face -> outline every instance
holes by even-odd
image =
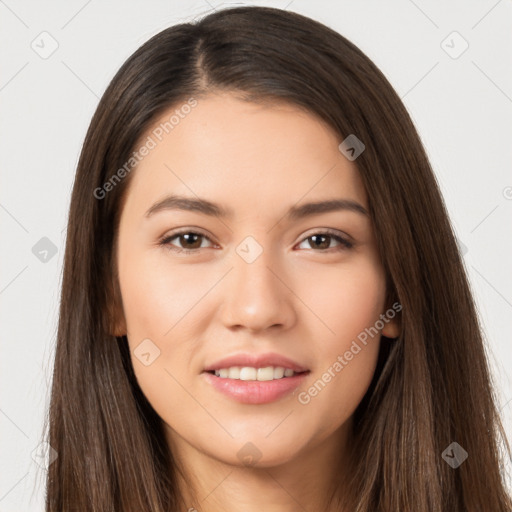
[[[396,337],[396,322],[386,317],[385,280],[370,221],[366,194],[356,168],[338,149],[341,139],[318,118],[289,105],[255,105],[225,93],[203,98],[162,137],[161,123],[167,122],[175,108],[163,115],[140,140],[156,142],[133,171],[120,220],[116,254],[123,311],[115,335],[127,334],[135,373],[142,391],[165,423],[169,443],[184,445],[218,461],[239,465],[251,460],[264,467],[288,462],[323,444],[338,442],[346,432],[351,416],[365,394],[375,369],[381,334]],[[308,204],[340,200],[336,208],[304,207]],[[192,202],[169,200],[169,196],[179,196]]]

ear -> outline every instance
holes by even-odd
[[[127,334],[127,330],[126,321],[123,309],[121,293],[119,287],[118,280],[113,276],[111,281],[110,288],[108,295],[107,304],[108,331],[110,335],[117,337],[123,336]]]
[[[384,326],[380,334],[392,339],[398,338],[402,330],[401,325],[401,312],[402,308],[401,304],[397,301],[391,303],[389,300],[387,310],[382,315],[387,319],[384,322]]]
[[[388,321],[385,325],[381,332],[385,336],[389,338],[396,338],[400,335],[400,331],[401,331],[399,322],[396,316],[395,317],[395,318]]]
[[[122,311],[117,311],[118,307],[115,307],[116,312],[113,312],[114,317],[111,323],[110,334],[116,337],[126,336],[127,332],[126,322]]]

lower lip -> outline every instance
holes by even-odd
[[[209,383],[217,390],[238,402],[246,404],[263,404],[273,402],[287,395],[297,388],[302,383],[309,372],[304,372],[290,377],[286,377],[269,381],[245,381],[237,379],[221,378],[207,372],[202,372]]]

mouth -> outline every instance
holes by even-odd
[[[207,371],[202,374],[207,383],[223,396],[242,404],[246,404],[259,405],[271,403],[289,397],[305,380],[310,371],[305,371],[296,373],[291,370],[292,375],[284,376],[284,368],[274,368],[278,376],[283,372],[283,377],[273,378],[267,378],[267,380],[247,379],[240,378],[241,377],[258,377],[257,370],[262,370],[268,374],[263,373],[263,377],[270,377],[270,371],[267,367],[258,369],[249,367],[243,367],[239,369],[239,377],[237,378],[231,378],[228,372],[228,377],[217,376],[215,371]],[[226,370],[232,371],[236,376],[236,370],[232,368]],[[223,370],[217,370],[219,374]]]
[[[265,382],[282,379],[290,378],[300,374],[309,373],[309,370],[295,372],[293,369],[280,366],[268,366],[259,368],[246,366],[245,367],[233,366],[232,367],[213,370],[208,371],[208,373],[222,379],[228,379],[246,381],[254,381]]]
[[[274,353],[255,354],[253,353],[238,353],[214,362],[206,366],[203,371],[208,372],[218,372],[217,376],[224,378],[229,378],[245,380],[270,380],[280,378],[293,376],[290,372],[301,373],[309,370],[308,369],[291,359],[280,354]],[[263,378],[259,379],[258,374]]]
[[[206,367],[201,374],[207,383],[222,395],[242,404],[265,404],[284,399],[294,392],[305,380],[311,371],[288,358],[275,354],[256,355],[252,354],[239,354],[216,362]]]

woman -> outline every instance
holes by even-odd
[[[457,246],[435,178],[411,119],[387,79],[359,49],[331,29],[300,15],[272,8],[242,7],[217,12],[196,23],[174,26],[156,35],[127,60],[103,95],[86,137],[76,175],[69,216],[57,349],[49,421],[49,443],[59,454],[48,470],[47,511],[292,510],[367,511],[509,511],[512,505],[501,476],[500,441],[509,449],[498,415],[475,308]]]

